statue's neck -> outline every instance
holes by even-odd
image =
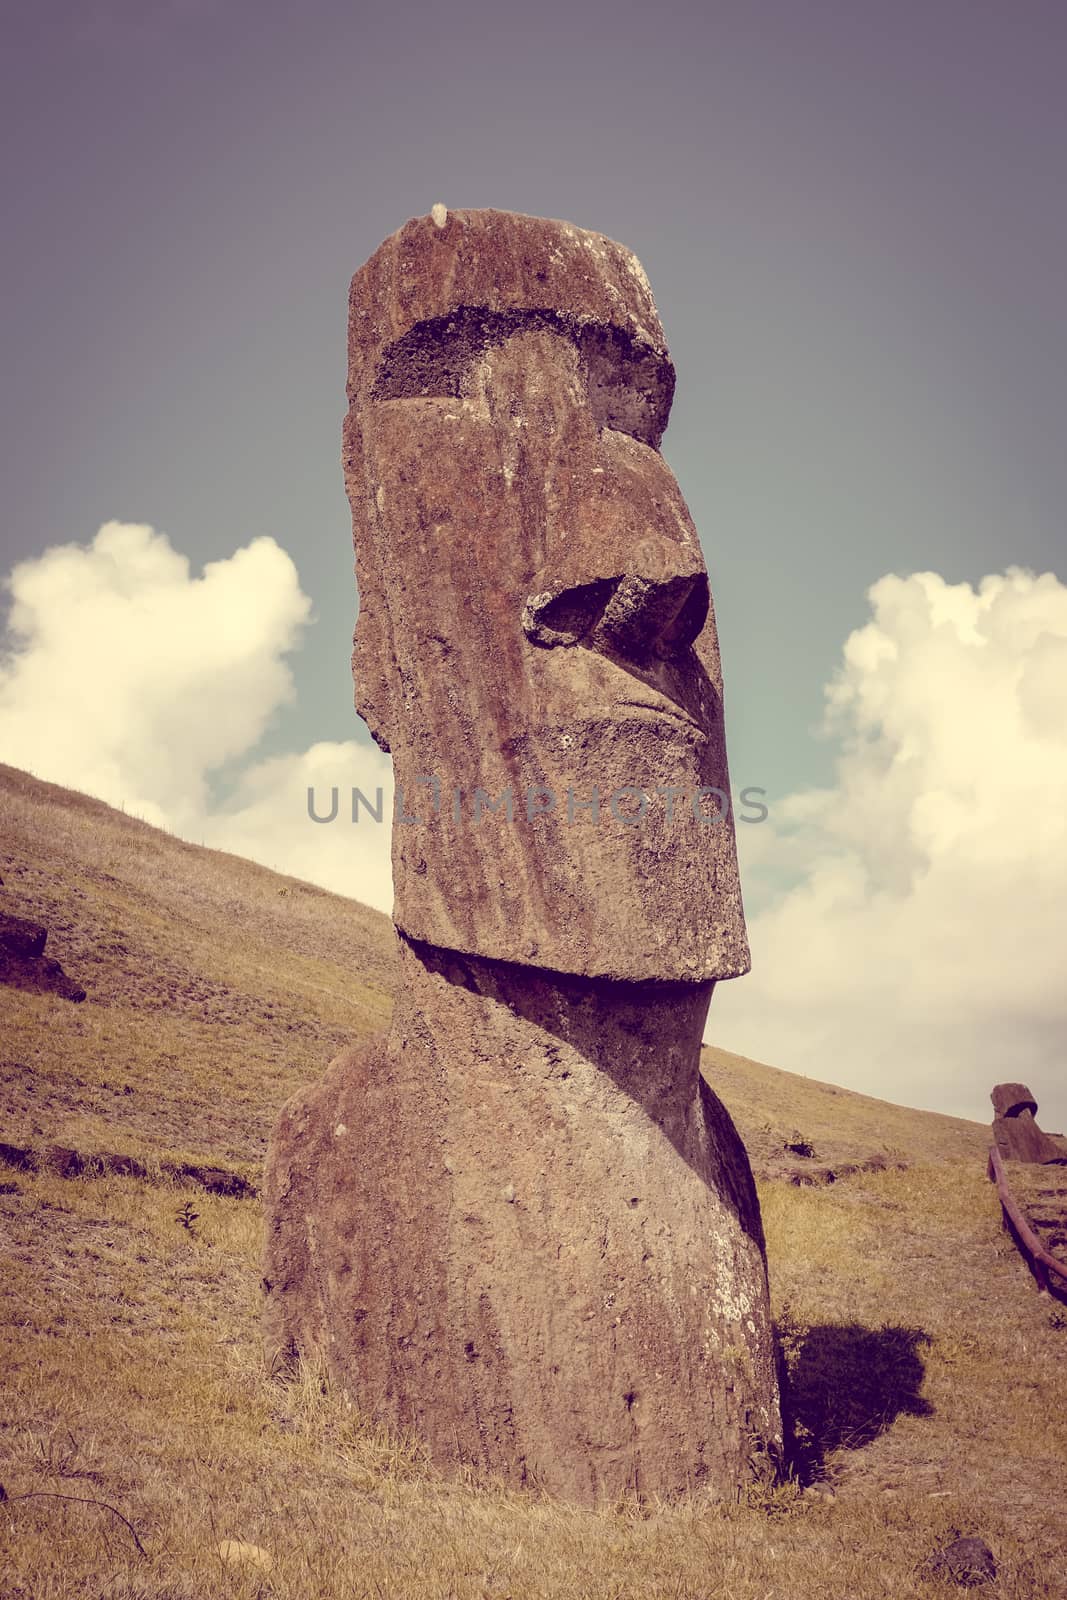
[[[697,1084],[701,1038],[714,983],[627,983],[570,975],[489,960],[408,941],[399,937],[401,965],[391,1035],[394,1044],[418,1042],[441,1062],[449,1074],[498,1074],[516,1071],[556,1079],[573,1074],[587,1078],[591,1068],[603,1073],[658,1121],[670,1121],[680,1105],[690,1102]]]

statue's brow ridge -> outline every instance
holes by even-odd
[[[618,429],[657,449],[665,430],[675,387],[675,372],[668,356],[617,325],[585,320],[549,307],[496,311],[484,307],[462,307],[446,315],[418,322],[382,350],[371,392],[371,400],[461,396],[469,369],[485,350],[521,332],[545,330],[568,338],[579,351],[587,379],[590,403],[599,426]]]

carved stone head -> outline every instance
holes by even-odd
[[[638,981],[724,979],[748,970],[724,737],[721,669],[706,566],[684,499],[660,452],[675,376],[645,274],[628,249],[568,224],[498,212],[435,210],[392,235],[353,278],[350,303],[349,408],[344,431],[346,485],[352,508],[360,605],[353,659],[357,709],[393,762],[405,809],[394,825],[395,923],[405,935],[440,947],[571,973]]]

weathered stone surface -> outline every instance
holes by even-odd
[[[86,991],[65,973],[59,962],[43,954],[47,938],[46,928],[29,920],[0,913],[0,983],[35,992],[50,992],[74,1002],[85,1001]]]
[[[584,1502],[702,1487],[727,1495],[776,1454],[781,1438],[759,1209],[747,1157],[726,1112],[699,1076],[700,1038],[714,983],[748,969],[732,820],[709,821],[713,788],[729,795],[718,650],[704,558],[679,490],[658,449],[675,381],[645,277],[628,250],[564,224],[494,212],[434,212],[394,234],[353,280],[345,473],[352,506],[361,606],[353,656],[357,707],[394,761],[404,807],[394,825],[395,916],[404,971],[389,1035],[338,1057],[321,1081],[288,1102],[276,1127],[265,1170],[267,1339],[270,1356],[319,1353],[366,1411],[419,1432],[441,1464],[470,1463]],[[555,809],[526,805],[539,785]],[[476,812],[476,788],[500,807]]]
[[[344,443],[346,485],[353,509],[361,605],[355,639],[356,705],[379,743],[391,750],[408,815],[422,819],[394,830],[396,925],[411,938],[488,957],[628,980],[727,978],[749,966],[732,826],[694,820],[693,805],[712,820],[731,793],[723,729],[721,666],[704,559],[678,484],[657,449],[675,380],[643,271],[623,247],[564,224],[500,213],[460,211],[439,228],[429,216],[414,220],[389,239],[353,280],[350,321],[350,397]],[[514,815],[475,809],[477,789],[494,802],[510,789]],[[547,796],[556,799],[552,812],[527,817]],[[578,807],[597,799],[601,816]]]
[[[1041,1130],[1035,1121],[1038,1104],[1028,1087],[1017,1083],[996,1085],[990,1095],[995,1111],[993,1126],[994,1139],[1003,1159],[1028,1163],[1062,1162],[1067,1160],[1067,1146]]]
[[[992,1552],[984,1541],[976,1537],[961,1537],[934,1553],[925,1564],[922,1576],[948,1579],[961,1586],[970,1587],[995,1581],[997,1570]]]
[[[996,1118],[1018,1117],[1024,1111],[1036,1116],[1038,1104],[1028,1086],[1018,1083],[1006,1083],[995,1086],[990,1095]]]
[[[422,1432],[442,1460],[470,1461],[518,1481],[537,1481],[576,1500],[734,1484],[759,1445],[777,1437],[772,1353],[758,1207],[745,1153],[722,1106],[693,1071],[707,1001],[699,986],[612,985],[413,947],[402,940],[403,975],[391,1037],[338,1058],[323,1081],[289,1103],[277,1128],[267,1177],[269,1322],[275,1348],[322,1351],[373,1415]]]

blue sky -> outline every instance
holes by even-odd
[[[728,728],[734,784],[765,787],[776,825],[745,842],[756,968],[712,1004],[729,1047],[890,1097],[984,1116],[993,1080],[1033,1072],[1038,1098],[1067,1123],[1054,951],[1066,930],[1039,890],[1064,870],[1058,590],[978,596],[981,579],[1017,568],[1066,578],[1067,416],[1067,20],[1054,3],[779,4],[398,5],[89,2],[24,6],[10,20],[0,106],[6,183],[3,569],[37,585],[0,683],[0,753],[60,781],[117,787],[169,825],[361,891],[352,842],[291,851],[271,822],[292,800],[264,774],[299,785],[294,756],[319,748],[317,773],[351,760],[368,780],[381,769],[352,710],[348,660],[355,605],[348,515],[339,466],[347,279],[387,234],[437,201],[557,216],[623,240],[646,265],[679,374],[665,452],[690,503],[711,571],[726,671]],[[249,614],[275,618],[231,676],[194,628],[160,650],[132,623],[129,649],[107,652],[138,608],[90,580],[96,531],[109,521],[153,527],[189,565],[183,577],[157,542],[137,546],[178,589],[245,548],[266,596]],[[96,740],[108,762],[71,755],[79,740],[35,700],[62,617],[80,613],[80,674],[103,673],[115,714]],[[963,955],[938,1012],[921,937],[943,948],[946,928],[926,900],[935,851],[943,909],[974,937],[1000,907],[1001,928]],[[154,708],[182,682],[191,708],[170,727],[169,800],[152,746],[130,753],[141,681]],[[1023,814],[1030,856],[992,860],[993,844],[923,822],[960,789],[971,825],[1001,840]],[[871,700],[872,665],[844,658],[847,638],[874,626],[901,667]],[[813,862],[851,855],[862,922],[845,924]],[[976,617],[993,680],[1024,686],[983,736],[985,674],[971,672]],[[828,924],[823,967],[791,969],[790,939],[806,914]],[[915,1038],[884,1045],[913,1001],[912,1034],[937,1043],[911,1071],[897,1070]],[[1005,921],[1031,962],[1023,974],[996,964]],[[53,546],[80,545],[90,566],[59,568],[33,567]],[[879,751],[882,788],[858,780],[851,744]],[[922,582],[867,597],[879,579],[936,573],[953,602]],[[857,939],[879,952],[880,982],[849,968]],[[921,731],[917,754],[902,754],[901,708]],[[942,755],[961,726],[973,734],[949,770]],[[207,698],[223,730],[197,744]],[[931,718],[906,662],[923,661]],[[381,897],[381,860],[367,865],[366,894]],[[819,731],[836,674],[837,725]]]

